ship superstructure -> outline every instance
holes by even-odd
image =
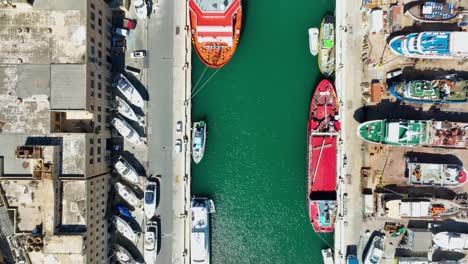
[[[457,187],[462,185],[466,183],[467,179],[467,172],[462,166],[455,164],[441,164],[427,163],[411,162],[407,162],[408,181],[409,185],[439,186],[450,187]]]
[[[393,83],[390,87],[390,93],[400,100],[416,103],[441,104],[451,104],[464,103],[468,102],[468,81],[464,80],[414,80],[412,81],[404,81]]]

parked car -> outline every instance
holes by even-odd
[[[123,21],[122,27],[126,29],[131,30],[135,29],[137,23],[136,20],[132,19],[124,18]]]
[[[133,58],[144,58],[146,55],[146,51],[142,50],[138,50],[140,51],[135,51],[131,52],[130,57]]]
[[[175,146],[176,152],[180,152],[178,153],[182,152],[182,141],[181,139],[177,139],[176,142]]]
[[[135,10],[136,14],[139,19],[144,19],[147,17],[148,13],[148,7],[146,3],[146,0],[132,0]]]
[[[114,28],[113,33],[126,37],[129,35],[130,31],[126,29],[120,28]]]
[[[137,68],[133,67],[127,65],[125,68],[125,70],[132,73],[136,75],[139,75],[141,72],[141,70]]]
[[[181,133],[182,131],[182,121],[177,121],[176,126],[176,131],[177,133]]]

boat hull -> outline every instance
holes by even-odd
[[[123,179],[128,182],[137,185],[139,182],[139,177],[136,171],[127,161],[122,158],[118,158],[120,159],[114,164],[114,167],[122,178]]]
[[[130,205],[134,207],[140,207],[141,205],[141,201],[137,198],[135,194],[131,189],[124,185],[120,183],[116,183],[115,186],[115,188],[120,197],[124,200]]]
[[[430,7],[425,4],[430,1],[422,1],[416,1],[410,2],[404,6],[405,14],[407,14],[412,18],[417,21],[427,23],[436,23],[447,22],[455,18],[457,14],[453,5],[451,4],[441,2],[431,1]],[[428,8],[434,11],[427,13],[426,15],[423,11],[424,8]]]
[[[318,45],[319,29],[315,28],[311,28],[308,30],[309,36],[309,48],[312,55],[315,56],[318,54]]]
[[[220,68],[229,62],[237,49],[240,37],[242,22],[242,9],[241,0],[235,0],[222,12],[205,12],[198,6],[195,0],[190,0],[189,3],[190,10],[189,14],[190,20],[193,47],[201,61],[208,67],[213,68]],[[208,32],[205,29],[211,27],[219,27],[222,32]],[[229,31],[224,29],[230,29]]]
[[[193,126],[192,137],[192,153],[193,161],[197,164],[200,162],[203,157],[205,149],[206,143],[207,130],[207,126],[206,122],[202,121],[198,122],[195,122]],[[201,135],[197,135],[197,128],[198,126],[201,130]]]
[[[308,126],[308,131],[307,174],[307,199],[310,221],[315,232],[322,233],[332,232],[334,228],[335,215],[337,206],[336,191],[336,146],[338,133],[340,129],[340,125],[337,119],[339,107],[337,96],[334,88],[330,81],[326,80],[322,80],[315,90],[311,100],[309,113]]]
[[[452,88],[459,86],[460,91],[455,91],[455,92],[451,89],[447,92],[450,93],[458,93],[462,94],[459,99],[457,98],[449,98],[450,95],[447,94],[446,99],[441,97],[432,99],[422,99],[425,97],[418,98],[410,93],[411,91],[409,90],[412,83],[430,82],[431,81],[413,81],[405,82],[407,81],[393,83],[390,87],[390,93],[399,100],[413,103],[426,104],[463,104],[468,102],[466,94],[468,93],[467,81],[461,81],[439,80],[435,80],[431,82],[444,82]],[[421,88],[421,92],[424,92]],[[441,93],[438,90],[437,93]]]
[[[319,36],[318,53],[318,63],[320,72],[326,77],[332,76],[334,74],[335,64],[335,38],[334,17],[330,16],[325,16],[322,21],[321,24]]]
[[[197,198],[193,197],[191,204],[191,220],[190,224],[191,228],[190,245],[190,255],[191,253],[190,262],[192,264],[210,264],[210,217],[209,217],[212,201],[208,199],[204,198]]]

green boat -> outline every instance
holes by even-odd
[[[331,76],[334,72],[335,62],[335,34],[334,17],[326,15],[323,19],[321,23],[320,31],[319,36],[319,42],[320,46],[319,47],[318,62],[320,71],[323,75],[327,77]]]
[[[386,120],[384,119],[365,122],[358,126],[358,135],[364,140],[368,142],[398,146],[416,146],[429,147],[452,148],[466,148],[468,139],[467,137],[468,127],[468,123],[442,121],[424,120]]]
[[[446,104],[468,103],[468,81],[464,80],[414,80],[412,81],[403,81],[392,84],[390,88],[390,93],[400,100],[416,103]]]

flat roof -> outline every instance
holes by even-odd
[[[86,197],[86,184],[85,180],[74,180],[72,181],[62,181],[63,186],[62,187],[63,192],[62,201],[62,218],[61,225],[86,225],[86,210],[87,206]]]
[[[56,110],[65,110],[69,109],[74,110],[82,110],[86,109],[86,64],[62,64],[60,65],[51,65],[51,72],[51,109]]]
[[[451,46],[452,50],[453,53],[468,54],[468,44],[467,46],[468,40],[468,32],[452,32],[452,37],[451,41],[452,47]]]

